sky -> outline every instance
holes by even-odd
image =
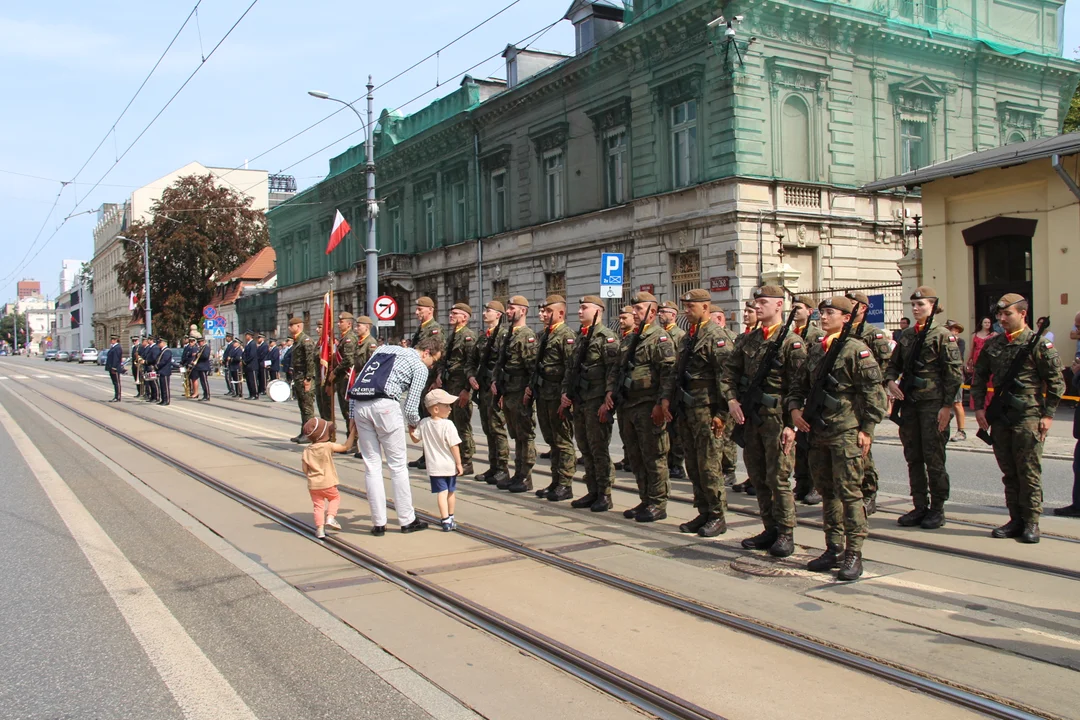
[[[169,0],[56,0],[48,3],[4,3],[0,10],[0,175],[0,216],[6,218],[0,240],[0,302],[15,300],[18,279],[39,279],[43,293],[56,298],[62,259],[91,260],[96,210],[104,202],[123,202],[131,192],[192,161],[216,167],[248,167],[295,175],[301,190],[327,174],[329,158],[362,141],[356,117],[346,109],[292,140],[284,141],[342,106],[307,96],[307,90],[320,90],[349,101],[363,98],[368,73],[374,75],[376,116],[384,108],[409,113],[456,88],[465,71],[477,77],[503,76],[502,49],[530,37],[535,49],[572,53],[573,27],[561,19],[571,0],[471,0],[455,3],[413,0],[406,5],[335,0]],[[1065,14],[1065,56],[1080,57],[1080,0],[1069,0]],[[397,75],[512,3],[507,10],[414,69]],[[127,105],[160,58],[160,63],[128,109]]]

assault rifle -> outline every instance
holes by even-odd
[[[457,332],[453,326],[450,326],[450,336],[443,353],[436,367],[435,374],[442,386],[446,384],[450,358],[455,345]]]
[[[735,427],[732,433],[732,439],[740,447],[745,447],[745,426],[747,420],[757,425],[764,423],[759,411],[762,406],[770,408],[778,406],[779,401],[764,393],[763,386],[770,372],[783,366],[777,361],[777,356],[795,319],[797,310],[793,307],[788,316],[785,324],[777,333],[775,340],[769,342],[766,351],[759,364],[755,375],[738,395],[737,399],[744,415],[744,423]]]
[[[675,374],[675,384],[672,398],[669,403],[669,412],[673,418],[678,417],[684,407],[693,403],[693,399],[687,391],[686,381],[690,379],[687,372],[688,361],[692,355],[697,338],[688,331],[684,339],[686,343],[676,365]]]
[[[889,417],[896,424],[902,424],[902,404],[911,401],[911,394],[913,390],[924,388],[927,384],[925,379],[917,377],[916,372],[924,367],[925,363],[920,359],[921,351],[932,325],[933,320],[938,308],[938,302],[935,298],[934,305],[921,331],[916,334],[915,340],[912,344],[897,385],[904,397],[904,401],[894,401],[892,410]]]
[[[544,380],[541,374],[541,367],[546,349],[551,333],[551,328],[549,325],[545,330],[539,346],[532,374],[528,386],[530,393],[530,397],[526,405],[531,404],[536,397],[540,388],[544,385]]]
[[[497,402],[504,395],[507,377],[505,369],[510,343],[512,339],[514,328],[510,323],[501,345],[493,372],[493,381],[496,391],[492,400]]]
[[[1050,324],[1048,316],[1038,319],[1037,328],[1032,337],[1015,355],[1005,375],[999,380],[994,377],[994,391],[992,399],[986,409],[985,417],[990,424],[1001,419],[1008,420],[1010,409],[1023,410],[1023,405],[1015,395],[1016,391],[1025,389],[1025,385],[1017,380],[1017,376],[1041,339]],[[992,444],[991,434],[985,430],[979,429],[976,436],[987,444]]]
[[[502,328],[502,319],[501,319],[488,337],[483,354],[483,362],[482,366],[477,368],[478,374],[478,383],[483,391],[486,392],[493,380],[491,362],[492,355],[495,350],[495,343]]]
[[[839,405],[839,401],[830,393],[837,388],[837,382],[832,372],[839,354],[852,332],[855,317],[859,307],[859,303],[855,303],[851,316],[844,325],[839,335],[831,344],[822,361],[817,375],[811,387],[803,409],[803,418],[815,429],[824,430],[827,426],[822,416],[825,410],[835,410]]]
[[[635,327],[631,339],[626,349],[623,361],[619,367],[612,395],[613,404],[612,411],[608,416],[608,422],[614,421],[614,411],[625,401],[631,382],[630,373],[633,365],[632,361],[641,338],[641,327]]]
[[[588,331],[580,341],[581,345],[577,349],[577,351],[569,373],[567,385],[569,391],[567,395],[570,400],[575,403],[579,402],[581,393],[582,377],[582,367],[597,324],[600,322],[598,316],[590,326]]]

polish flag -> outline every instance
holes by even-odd
[[[137,307],[137,294],[133,292],[129,296],[129,311],[134,311]]]
[[[349,233],[351,228],[342,215],[337,209],[333,228],[330,236],[328,245],[324,254],[330,254],[340,243],[345,236]]]

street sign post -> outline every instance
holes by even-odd
[[[600,285],[600,295],[604,298],[621,298],[623,294],[624,274],[624,253],[602,253],[601,260]]]

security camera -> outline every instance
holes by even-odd
[[[707,26],[709,29],[714,28],[727,23],[725,16],[721,15],[716,18],[708,23]]]
[[[733,27],[729,23],[725,31],[725,38],[733,38],[736,36],[736,32]]]
[[[734,16],[733,20],[736,24],[740,23],[744,20],[744,16],[742,15],[738,15]]]

